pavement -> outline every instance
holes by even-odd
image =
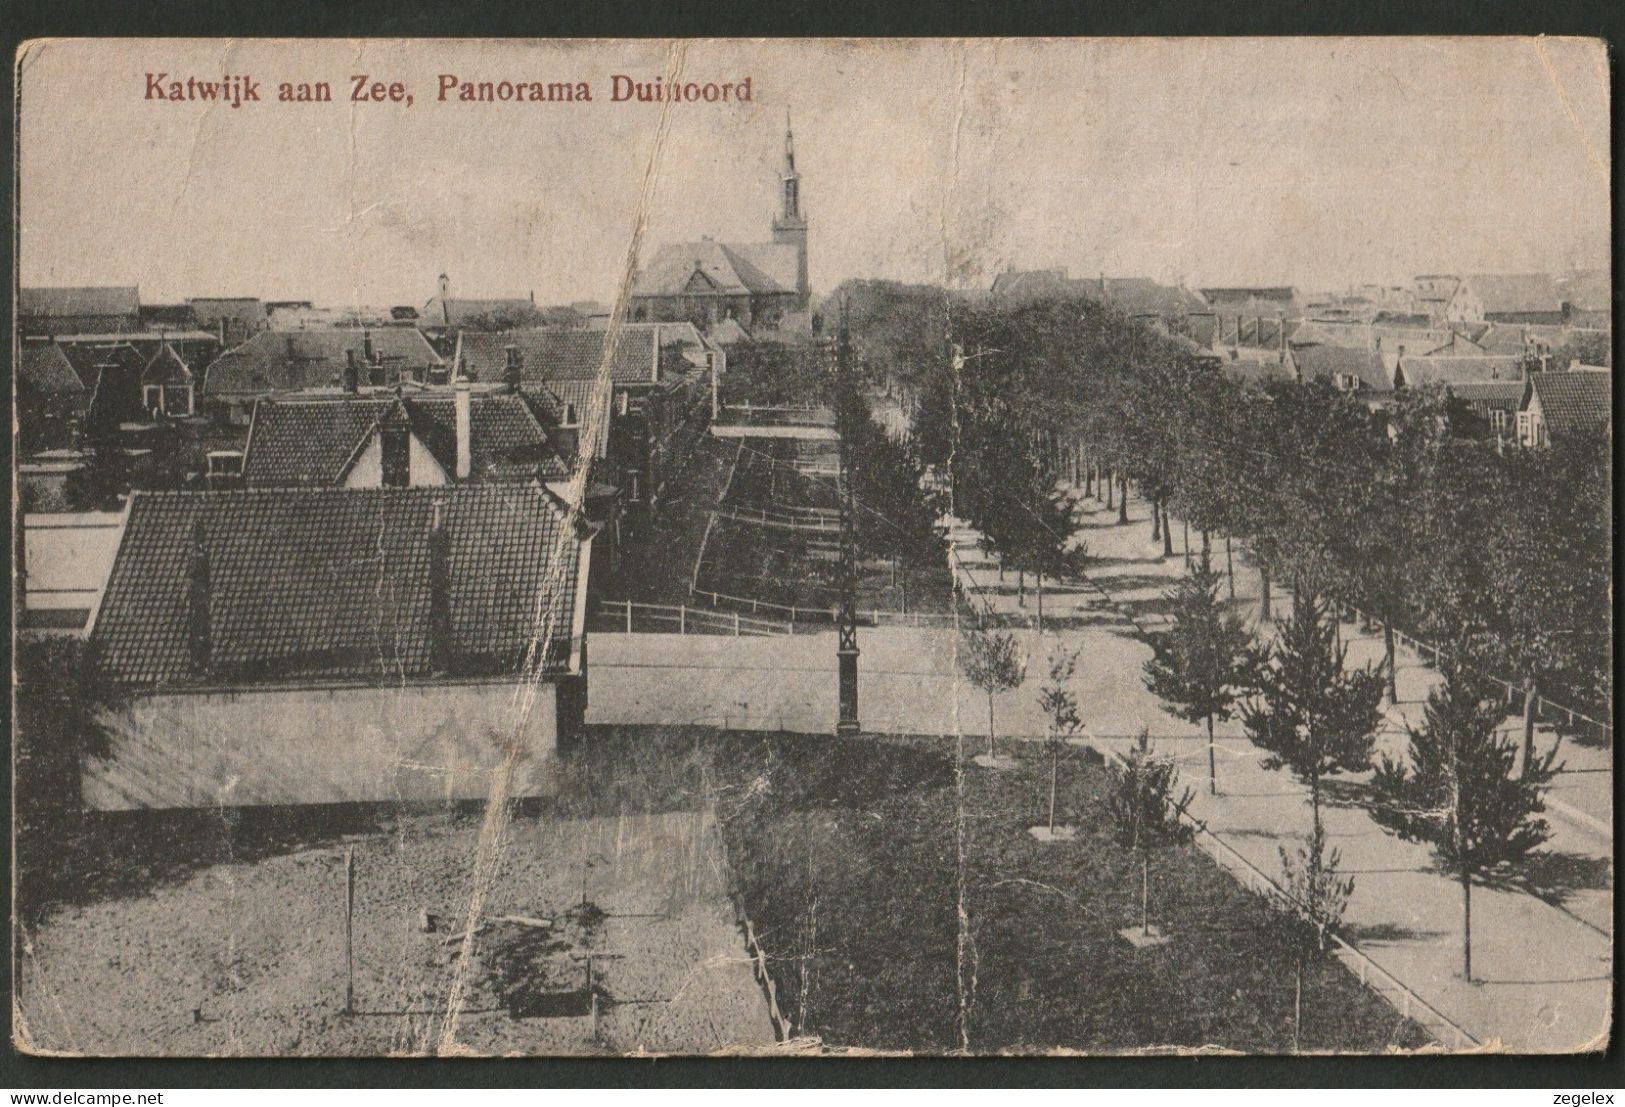
[[[1428,849],[1385,833],[1358,807],[1332,804],[1323,811],[1328,836],[1356,883],[1345,921],[1350,940],[1365,956],[1487,1047],[1519,1052],[1560,1052],[1605,1046],[1611,1005],[1612,841],[1599,828],[1612,824],[1612,777],[1608,752],[1564,745],[1565,770],[1553,793],[1577,818],[1552,805],[1553,839],[1528,868],[1528,886],[1472,888],[1473,982],[1462,979],[1462,894],[1458,881],[1437,871]],[[1156,747],[1179,760],[1184,781],[1199,790],[1192,813],[1214,833],[1227,866],[1280,874],[1280,848],[1295,849],[1311,825],[1306,790],[1283,771],[1265,771],[1237,721],[1219,724],[1214,754],[1219,795],[1209,795],[1207,739],[1195,726],[1172,717],[1144,688],[1141,671],[1150,654],[1137,629],[1165,620],[1165,593],[1184,568],[1179,527],[1170,559],[1150,537],[1149,511],[1131,498],[1129,524],[1087,499],[1082,537],[1092,558],[1085,580],[1044,586],[1045,627],[1014,630],[1029,663],[1025,685],[994,698],[995,729],[1001,741],[1037,739],[1045,729],[1036,696],[1052,649],[1078,650],[1075,691],[1087,741],[1108,754],[1123,750],[1146,727]],[[588,721],[606,723],[706,723],[723,727],[829,733],[836,717],[835,635],[768,638],[620,634],[594,636]],[[968,746],[980,751],[988,728],[988,701],[956,675],[957,634],[946,628],[866,628],[860,632],[859,714],[868,732],[964,733]],[[1030,577],[1022,597],[1013,574],[1000,574],[977,550],[975,533],[955,522],[952,531],[961,583],[1003,613],[1038,614]],[[1399,703],[1389,709],[1379,748],[1398,756],[1435,675],[1408,651],[1401,657]],[[1381,657],[1382,639],[1345,623],[1353,664]],[[1256,611],[1258,581],[1236,558],[1237,608]],[[1285,592],[1276,595],[1277,615],[1289,609]],[[1215,544],[1215,564],[1224,566],[1223,545]]]

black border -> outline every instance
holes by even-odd
[[[0,41],[6,49],[6,102],[15,105],[15,49],[25,39],[48,36],[325,37],[352,36],[453,37],[885,36],[1549,34],[1603,38],[1614,60],[1625,10],[1614,0],[1548,0],[1540,5],[1479,0],[1371,0],[1358,8],[1337,0],[1241,3],[1237,0],[1118,0],[1114,3],[971,0],[886,5],[869,0],[781,0],[777,5],[726,0],[467,0],[364,0],[343,6],[308,0],[0,0]],[[1081,1087],[1530,1087],[1577,1091],[1625,1086],[1625,1055],[1615,1039],[1606,1053],[1572,1057],[1129,1058],[685,1059],[657,1060],[596,1059],[70,1060],[22,1056],[10,1046],[11,1005],[7,1002],[0,1085],[22,1088],[456,1087]],[[15,284],[15,225],[0,246],[8,308]],[[1614,298],[1620,303],[1618,207],[1620,183],[1614,179]],[[6,172],[2,197],[13,225],[15,172]],[[12,964],[9,954],[0,968],[0,989],[9,1000]],[[5,148],[14,150],[16,115],[5,113]],[[10,311],[4,311],[0,332],[10,350]],[[1619,103],[1613,105],[1613,145],[1618,148]],[[1615,1026],[1621,1009],[1616,967]],[[1,837],[9,874],[9,834]],[[9,672],[9,637],[0,646]],[[5,795],[9,825],[9,755]],[[9,437],[0,447],[9,468]],[[10,734],[10,696],[3,707]],[[9,518],[11,481],[4,483]],[[1,601],[10,616],[10,588]],[[1616,493],[1622,477],[1615,454]]]

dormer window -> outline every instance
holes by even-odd
[[[579,425],[577,417],[577,412],[576,405],[572,403],[565,403],[563,409],[562,427],[575,427]]]

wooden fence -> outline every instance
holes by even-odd
[[[589,630],[600,633],[662,633],[746,636],[781,636],[793,633],[793,625],[782,621],[755,617],[736,611],[719,611],[682,605],[663,605],[601,599],[589,619]]]

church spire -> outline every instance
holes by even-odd
[[[799,174],[795,167],[793,137],[789,108],[786,112],[786,123],[784,165],[781,176],[782,190],[782,220],[789,222],[799,221],[801,217],[799,205]]]

